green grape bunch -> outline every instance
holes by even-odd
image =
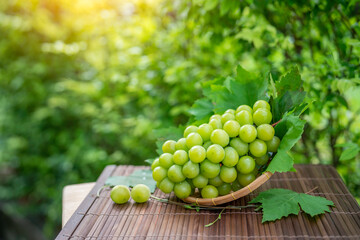
[[[208,123],[204,123],[199,126],[190,125],[184,131],[184,137],[177,140],[167,140],[162,146],[163,153],[159,157],[155,159],[151,166],[153,178],[157,182],[157,186],[162,192],[167,193],[173,192],[178,198],[183,199],[193,194],[197,188],[203,198],[214,198],[220,195],[227,195],[232,191],[236,191],[246,186],[256,179],[257,175],[264,171],[270,160],[277,151],[281,140],[276,136],[274,128],[271,124],[272,119],[272,115],[269,103],[263,100],[257,100],[252,108],[247,105],[241,105],[236,110],[229,109],[222,115],[216,114],[211,116]]]

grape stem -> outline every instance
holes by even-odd
[[[274,127],[279,123],[280,123],[282,119],[280,119],[280,120],[272,124],[272,127]]]

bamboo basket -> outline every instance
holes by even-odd
[[[268,181],[273,174],[270,172],[265,172],[261,174],[263,175],[258,176],[255,180],[248,185],[237,191],[223,196],[221,196],[214,198],[199,198],[191,196],[188,197],[184,199],[181,199],[185,202],[190,203],[195,203],[196,205],[209,206],[214,206],[219,205],[233,201],[245,196],[249,194],[255,190],[267,181]]]

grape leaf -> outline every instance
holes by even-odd
[[[253,199],[250,203],[261,203],[260,208],[262,208],[263,214],[262,222],[270,221],[274,221],[283,217],[287,217],[288,215],[293,214],[297,215],[301,209],[312,217],[319,214],[325,213],[330,211],[329,206],[334,206],[334,203],[322,197],[314,196],[303,193],[299,193],[292,191],[288,189],[270,189],[260,193],[257,197]]]
[[[278,150],[274,157],[271,161],[267,169],[267,171],[274,173],[275,171],[280,172],[285,172],[290,170],[293,166],[293,159],[288,153],[290,150],[300,138],[303,132],[304,126],[306,121],[302,120],[297,116],[291,115],[287,115],[282,119],[280,123],[276,125],[275,130],[276,134],[281,140]]]
[[[127,176],[112,176],[108,178],[105,182],[105,185],[108,186],[113,187],[117,185],[124,185],[129,187],[133,187],[138,184],[143,184],[147,185],[150,189],[150,190],[152,194],[155,190],[156,186],[156,182],[153,180],[152,175],[152,171],[150,170],[135,170],[131,175]]]
[[[205,118],[209,118],[213,113],[214,106],[211,101],[206,98],[201,98],[203,99],[196,100],[195,102],[189,111],[189,113],[193,115],[196,120],[201,120]]]

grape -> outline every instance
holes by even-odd
[[[186,138],[180,138],[176,143],[175,147],[177,151],[178,150],[183,150],[188,151],[188,147],[186,145]]]
[[[248,185],[255,180],[255,178],[254,174],[250,173],[248,174],[239,174],[237,179],[241,186],[244,187]]]
[[[203,124],[201,125],[200,125],[197,131],[197,133],[199,133],[203,140],[204,141],[208,141],[210,138],[210,136],[213,130],[213,127],[209,124]]]
[[[261,165],[263,165],[267,163],[269,159],[269,158],[268,154],[266,154],[260,157],[256,157],[255,160],[256,164]]]
[[[253,120],[252,113],[246,110],[241,110],[243,111],[238,112],[235,117],[237,122],[242,126],[247,124],[251,125],[253,124]]]
[[[218,196],[218,192],[217,188],[211,185],[208,185],[204,187],[201,191],[201,196],[204,198],[216,198]]]
[[[243,155],[247,154],[248,150],[248,143],[243,142],[240,138],[235,138],[230,141],[230,146],[234,148],[237,152],[239,156],[243,156]]]
[[[184,135],[185,139],[190,133],[196,133],[198,129],[198,127],[193,125],[191,125],[187,127],[184,131]]]
[[[165,193],[170,193],[172,192],[174,187],[174,183],[172,181],[171,182],[167,176],[166,178],[165,178],[160,182],[159,187],[160,190]]]
[[[234,114],[230,113],[224,113],[221,117],[221,123],[223,124],[228,121],[231,120],[235,120],[235,118]]]
[[[189,157],[191,161],[195,163],[199,163],[203,161],[205,159],[206,155],[206,151],[204,147],[200,146],[195,146],[191,148],[189,152]]]
[[[243,110],[248,111],[251,115],[253,112],[253,111],[251,107],[247,105],[243,105],[239,106],[236,110],[236,114]]]
[[[267,148],[268,151],[271,152],[277,152],[278,148],[280,144],[280,139],[276,136],[274,136],[271,140],[266,142]]]
[[[234,181],[231,185],[231,187],[234,192],[240,190],[242,187],[238,181]]]
[[[200,162],[200,172],[204,177],[209,178],[213,178],[217,176],[219,174],[220,170],[220,165],[216,163],[213,163],[208,160],[204,160],[201,164]]]
[[[160,158],[156,158],[151,165],[151,169],[153,170],[157,167],[160,166],[159,159]]]
[[[192,179],[186,179],[186,180],[189,184],[191,187],[191,191],[190,195],[193,195],[195,190],[195,187],[193,183],[192,184]]]
[[[223,184],[223,182],[220,177],[219,175],[213,178],[210,178],[208,179],[209,185],[213,185],[213,186],[217,187]]]
[[[270,111],[266,109],[261,108],[257,110],[256,110],[253,115],[253,120],[256,125],[259,126],[262,124],[268,124],[270,123],[272,119],[272,115]]]
[[[131,196],[134,201],[138,203],[143,203],[147,201],[150,197],[150,191],[149,187],[143,184],[138,184],[132,188],[131,192]]]
[[[165,153],[169,153],[173,154],[175,152],[176,148],[176,142],[173,140],[167,140],[162,146],[162,151]]]
[[[231,113],[229,114],[235,115],[235,110],[233,109],[229,109],[224,112],[226,113]]]
[[[209,121],[209,125],[211,125],[214,130],[217,129],[222,129],[222,124],[220,119],[213,119]]]
[[[169,153],[162,153],[164,154],[160,155],[159,160],[160,166],[161,166],[167,169],[173,165],[173,155]]]
[[[256,128],[252,125],[244,125],[240,128],[239,135],[240,139],[245,142],[248,143],[252,142],[256,139],[257,133]]]
[[[113,187],[110,193],[110,196],[113,201],[118,204],[122,204],[128,202],[128,201],[130,198],[130,191],[127,186],[122,185],[118,185],[114,187]]]
[[[173,156],[173,162],[178,165],[182,165],[186,163],[188,160],[188,155],[186,151],[184,150],[179,150],[175,151],[175,152]]]
[[[238,162],[239,158],[239,156],[236,150],[232,147],[227,147],[223,150],[225,151],[225,156],[222,162],[224,166],[231,167],[235,166]]]
[[[249,149],[251,154],[256,157],[260,157],[266,154],[267,152],[267,146],[265,142],[259,139],[256,139],[256,140],[249,144]]]
[[[205,187],[208,183],[208,178],[204,177],[203,175],[199,174],[199,175],[192,179],[192,181],[195,187],[200,188],[201,188]]]
[[[189,149],[190,149],[194,146],[198,145],[202,145],[203,143],[203,141],[200,135],[201,134],[195,133],[190,133],[186,138],[186,144]]]
[[[209,120],[211,120],[216,119],[221,121],[221,115],[217,114],[215,114],[211,116]]]
[[[204,143],[203,146],[207,151],[208,147],[212,145],[212,142],[210,141],[208,141]]]
[[[199,175],[200,170],[199,165],[198,163],[195,163],[191,161],[190,161],[185,164],[184,165],[182,169],[182,174],[183,172],[184,176],[191,179],[192,178],[194,178]]]
[[[269,103],[263,100],[259,100],[255,102],[253,106],[253,110],[254,112],[258,109],[260,108],[270,110],[270,106]]]
[[[161,182],[166,176],[167,178],[167,169],[164,168],[160,166],[159,166],[155,168],[152,173],[153,179],[157,182]]]
[[[222,181],[226,183],[230,183],[236,180],[237,176],[237,172],[235,168],[233,167],[231,167],[221,166],[220,173],[220,175],[219,175]]]
[[[223,148],[219,145],[218,144],[214,144],[210,146],[209,146],[206,152],[206,155],[207,159],[214,163],[218,163],[222,161],[223,160],[225,156],[225,152]]]
[[[184,175],[182,172],[182,167],[178,165],[172,165],[168,170],[167,175],[170,180],[175,183],[184,181],[186,177]]]
[[[229,194],[231,191],[231,184],[229,183],[223,183],[223,184],[217,187],[217,188],[219,195],[223,196]]]
[[[228,137],[236,137],[239,133],[240,125],[237,121],[233,120],[231,120],[227,121],[223,126],[223,130],[230,136]]]
[[[252,157],[248,156],[244,156],[240,158],[238,163],[236,167],[238,171],[242,174],[246,174],[250,173],[254,170],[255,166],[255,161]]]
[[[191,192],[191,185],[186,181],[182,181],[184,182],[176,183],[174,187],[174,192],[177,197],[181,199],[183,199],[189,196],[190,196]]]
[[[213,144],[218,144],[223,147],[227,146],[229,142],[229,136],[224,130],[220,129],[217,129],[213,131],[210,138],[211,142],[215,143]]]
[[[270,141],[274,137],[275,131],[273,127],[269,124],[263,124],[257,127],[257,137],[262,140],[265,141]]]

